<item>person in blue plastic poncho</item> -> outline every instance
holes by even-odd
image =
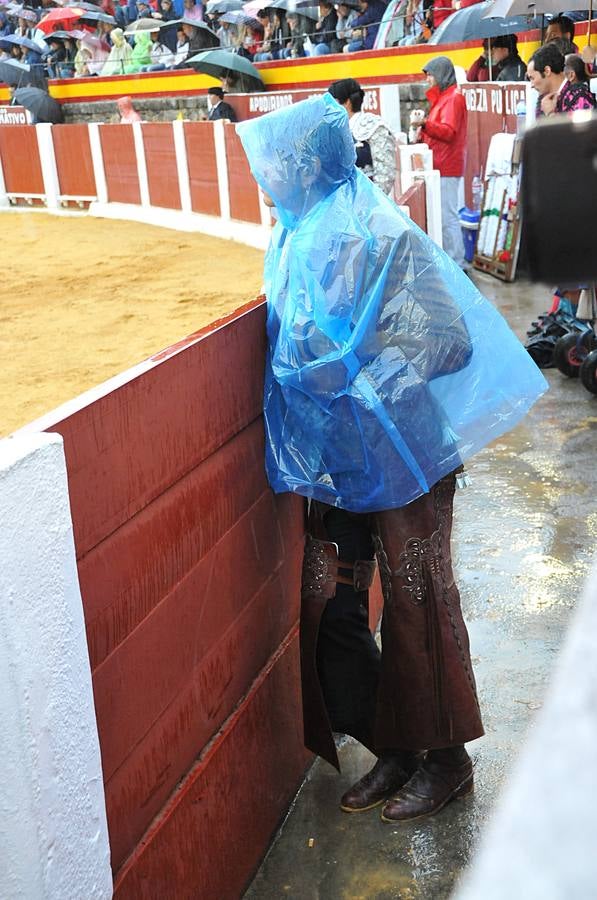
[[[450,538],[455,481],[464,459],[514,425],[546,387],[542,376],[504,321],[456,265],[355,167],[355,151],[345,110],[328,94],[237,125],[253,174],[278,218],[265,262],[269,346],[264,397],[267,474],[275,492],[294,491],[310,499],[301,609],[301,657],[305,740],[308,747],[339,767],[332,731],[353,735],[379,757],[374,768],[341,797],[346,812],[358,812],[382,803],[385,822],[409,821],[439,811],[447,802],[472,790],[472,764],[463,744],[483,734],[465,626],[451,567]],[[384,596],[381,655],[368,627],[367,601],[377,555]]]

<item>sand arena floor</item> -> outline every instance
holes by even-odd
[[[256,297],[262,284],[263,253],[233,242],[132,223],[82,217],[66,218],[34,213],[13,214],[0,214],[4,251],[4,270],[0,310],[0,436],[7,434],[84,391],[113,376]]]

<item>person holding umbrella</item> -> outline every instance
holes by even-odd
[[[429,87],[426,93],[431,109],[421,125],[421,141],[427,144],[433,152],[433,166],[440,174],[442,221],[442,241],[444,251],[464,270],[468,269],[459,217],[459,199],[464,173],[467,126],[467,115],[465,99],[458,89],[453,63],[448,57],[440,56],[429,61],[423,68]]]

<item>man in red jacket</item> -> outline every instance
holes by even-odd
[[[440,55],[427,63],[423,69],[427,77],[429,88],[426,95],[430,103],[430,111],[422,126],[421,140],[427,144],[433,152],[433,166],[440,172],[442,219],[442,238],[444,251],[463,269],[469,268],[464,257],[464,245],[458,212],[459,208],[459,199],[462,195],[467,127],[467,111],[464,97],[458,90],[454,67],[450,59]]]

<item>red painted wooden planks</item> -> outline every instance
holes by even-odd
[[[261,216],[257,186],[250,172],[249,165],[240,140],[233,125],[225,125],[225,132],[231,218],[239,220],[256,223],[261,223]]]
[[[106,802],[111,841],[112,863],[115,871],[133,850],[180,780],[191,767],[198,754],[213,737],[236,706],[293,624],[297,611],[300,581],[301,537],[286,566],[269,580],[250,602],[246,603],[240,615],[195,667],[191,678],[147,734],[131,752],[106,784]]]
[[[143,123],[142,128],[150,201],[151,205],[169,209],[181,209],[181,201],[173,131],[171,123],[163,122],[159,123]]]
[[[272,573],[282,566],[285,558],[280,533],[296,535],[295,542],[300,539],[302,524],[294,521],[294,507],[282,506],[283,519],[278,523],[272,494],[268,491],[226,534],[214,547],[93,673],[97,717],[102,753],[104,777],[109,778],[193,676],[194,669],[215,644],[242,613],[246,605],[261,589]],[[248,635],[247,653],[251,652],[251,635]]]
[[[426,187],[423,181],[417,181],[398,199],[397,204],[408,207],[410,217],[422,230],[426,232],[427,226]]]
[[[260,415],[262,403],[263,363],[265,352],[264,308],[258,304],[226,325],[201,336],[181,351],[167,358],[61,421],[43,424],[45,429],[61,433],[64,437],[77,556],[80,558]]]
[[[175,900],[238,900],[265,852],[280,820],[300,783],[309,758],[302,747],[297,641],[294,633],[262,674],[223,730],[189,774],[116,879],[114,900]]]
[[[60,191],[60,195],[82,196],[96,198],[96,187],[90,147],[88,127],[84,124],[69,124],[67,125],[57,125],[52,128],[52,134]]]
[[[191,205],[194,212],[218,216],[221,214],[220,205],[213,125],[207,122],[184,123],[184,127],[191,198]]]
[[[92,669],[96,668],[217,542],[267,489],[264,467],[263,426],[260,418],[241,432],[83,557],[79,563],[79,577],[84,604],[87,633]]]
[[[39,194],[45,193],[35,126],[26,125],[1,125],[0,130],[0,157],[4,174],[5,188],[8,193]]]
[[[139,205],[141,201],[135,148],[132,125],[122,124],[102,124],[99,128],[106,181],[109,202],[119,202]]]

